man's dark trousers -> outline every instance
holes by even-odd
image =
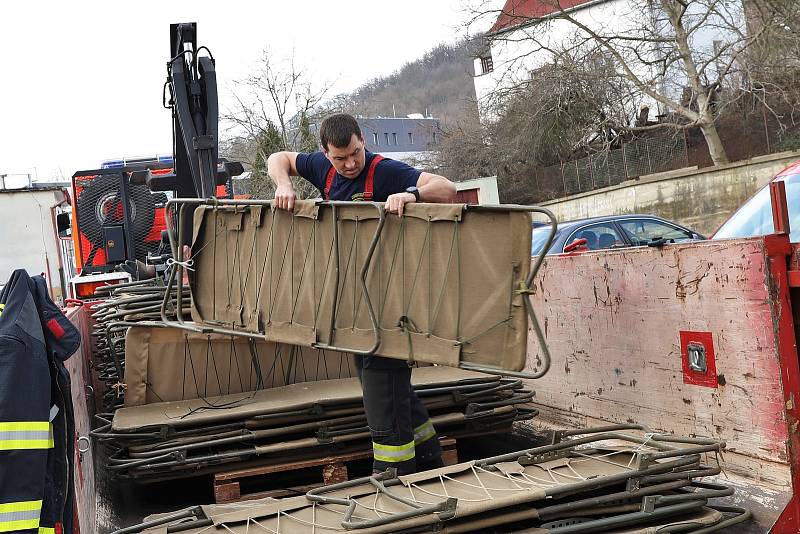
[[[355,362],[362,385],[364,405],[373,443],[373,471],[383,471],[391,467],[397,468],[398,474],[408,474],[430,467],[441,465],[441,446],[426,409],[411,386],[411,369],[406,361],[375,356],[356,357]]]

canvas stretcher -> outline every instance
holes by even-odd
[[[180,520],[163,515],[147,519],[146,523],[124,532],[169,532],[176,528],[194,533],[220,531],[231,532],[316,533],[356,531],[374,534],[388,532],[469,532],[526,519],[536,534],[575,534],[587,532],[664,532],[713,532],[747,519],[750,513],[743,509],[709,508],[709,499],[732,494],[733,490],[725,485],[697,484],[694,480],[718,473],[720,469],[702,465],[702,456],[719,452],[724,445],[719,441],[701,438],[676,438],[622,425],[613,429],[586,430],[586,435],[572,436],[558,443],[398,478],[391,472],[310,491],[306,496],[239,503],[223,507],[203,506],[184,511]]]
[[[363,354],[374,354],[411,361],[519,373],[526,365],[528,319],[539,341],[544,339],[529,300],[532,281],[544,256],[530,260],[531,212],[550,213],[540,208],[524,206],[411,205],[402,218],[384,212],[382,204],[299,201],[292,213],[273,209],[271,201],[179,200],[172,201],[171,208],[179,221],[193,218],[192,259],[183,259],[184,225],[177,221],[178,234],[170,236],[177,262],[168,287],[177,286],[179,312],[186,293],[182,281],[186,269],[191,269],[192,319],[202,327],[188,325],[180,312],[176,327],[263,338],[272,341]],[[540,361],[529,379],[543,375],[550,363],[545,346]]]

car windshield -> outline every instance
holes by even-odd
[[[712,238],[716,239],[756,236],[769,234],[774,231],[769,187],[764,187],[752,198],[741,207],[717,232]],[[785,183],[786,194],[790,221],[790,242],[800,242],[800,173],[781,178]]]
[[[534,255],[540,254],[542,248],[545,244],[551,228],[551,226],[549,225],[533,228],[532,233],[532,245],[531,254]]]

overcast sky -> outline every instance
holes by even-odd
[[[169,23],[198,22],[198,44],[210,47],[216,61],[221,107],[225,107],[232,80],[244,78],[266,46],[278,55],[291,54],[321,81],[335,81],[333,94],[348,91],[376,76],[388,74],[442,42],[455,42],[463,15],[456,0],[350,1],[308,0],[304,1],[184,0],[119,2],[113,1],[46,1],[3,2],[0,35],[0,173],[32,173],[41,181],[70,177],[77,170],[98,167],[103,159],[171,153],[170,112],[162,108],[161,101],[169,49]]]

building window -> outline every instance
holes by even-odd
[[[389,133],[384,133],[385,138],[385,142],[388,147],[389,145]]]
[[[377,133],[373,133],[373,141],[374,145],[378,146],[378,135]]]
[[[408,132],[409,144],[413,145],[413,134],[412,132]]]
[[[488,56],[480,57],[482,74],[486,74],[493,71],[493,61],[491,55]]]
[[[398,138],[397,133],[394,133],[392,134],[393,138],[393,143],[396,147],[398,144]]]

